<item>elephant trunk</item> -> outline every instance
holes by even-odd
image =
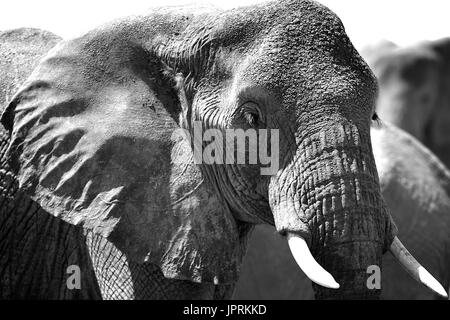
[[[368,279],[371,275],[369,266],[375,266],[381,268],[382,246],[375,241],[353,241],[336,245],[326,249],[319,256],[318,260],[327,270],[334,270],[333,274],[340,286],[339,290],[335,290],[326,288],[313,284],[316,299],[379,299],[381,291],[381,279]],[[380,277],[381,273],[373,276]]]
[[[355,125],[347,123],[343,125],[327,126],[327,130],[314,133],[303,139],[298,149],[298,153],[271,183],[270,199],[278,232],[289,236],[294,235],[305,239],[313,256],[321,266],[331,274],[339,285],[339,290],[330,282],[330,287],[314,286],[317,298],[372,299],[378,298],[380,293],[379,286],[367,286],[369,266],[381,267],[381,256],[395,236],[395,227],[386,211],[381,195],[375,164],[371,149],[369,133],[360,132]],[[294,255],[299,264],[309,259]]]

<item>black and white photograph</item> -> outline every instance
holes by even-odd
[[[270,302],[284,300],[448,300],[450,285],[450,53],[450,3],[446,0],[201,0],[84,0],[74,1],[3,1],[0,19],[0,300],[173,300],[173,318],[180,319],[249,317],[264,319],[277,314]]]

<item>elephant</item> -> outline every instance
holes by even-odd
[[[399,234],[413,254],[422,261],[426,261],[426,266],[449,291],[450,283],[450,172],[434,154],[416,139],[404,131],[388,123],[372,127],[371,132],[373,150],[380,178],[382,194],[393,217],[399,226]],[[286,244],[271,226],[262,225],[255,228],[243,264],[241,274],[234,293],[233,299],[254,299],[258,300],[271,299],[302,300],[313,299],[314,295],[309,279],[297,268]],[[383,270],[381,274],[381,299],[396,300],[434,299],[438,297],[408,277],[395,261],[392,255],[384,255],[383,260]]]
[[[326,7],[310,0],[283,0],[226,11],[158,8],[148,14],[122,18],[103,25],[78,38],[61,41],[46,54],[8,103],[1,116],[1,122],[8,134],[4,149],[4,171],[8,171],[9,183],[0,196],[2,215],[7,221],[1,254],[9,267],[12,254],[31,262],[30,256],[40,255],[39,245],[48,241],[53,259],[45,261],[44,273],[73,267],[84,268],[86,291],[78,298],[129,299],[221,299],[230,298],[238,278],[248,239],[255,225],[272,224],[288,243],[299,266],[314,283],[315,297],[319,299],[378,299],[381,290],[366,286],[366,268],[381,264],[382,254],[390,250],[414,278],[442,295],[447,295],[440,284],[410,255],[397,236],[397,228],[383,200],[370,140],[370,125],[377,117],[374,111],[377,83],[373,74],[351,43],[339,18]],[[24,218],[16,219],[15,210],[24,203],[9,191],[12,187],[31,201],[33,218],[44,212],[55,221],[63,222],[60,227],[34,231],[40,239],[37,247],[23,246],[20,237],[29,238],[29,208],[21,208]],[[29,282],[23,276],[11,277],[0,271],[1,287],[1,297],[13,297],[21,286],[21,296],[28,297],[31,285],[39,288],[42,271]],[[45,291],[48,296],[65,298],[69,281],[58,275],[55,286]],[[231,143],[223,144],[224,134],[231,137]]]
[[[380,85],[380,95],[377,104],[377,112],[383,120],[391,123],[410,133],[425,145],[443,161],[446,166],[450,167],[450,57],[450,37],[432,41],[424,41],[411,46],[399,47],[392,43],[384,41],[366,48],[362,50],[362,54],[377,77]]]

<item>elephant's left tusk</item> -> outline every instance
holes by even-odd
[[[447,292],[443,287],[425,268],[420,265],[417,261],[408,251],[397,237],[395,237],[390,247],[390,251],[393,255],[399,262],[402,266],[414,279],[423,284],[430,289],[443,297],[448,298]]]
[[[309,279],[317,284],[318,284],[327,288],[336,289],[340,287],[331,274],[324,269],[314,258],[311,253],[305,240],[301,237],[297,235],[292,233],[288,233],[287,236],[288,243],[293,256],[299,266]]]

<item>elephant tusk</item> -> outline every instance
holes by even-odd
[[[340,287],[331,274],[324,269],[314,258],[311,253],[305,240],[301,237],[297,235],[292,233],[287,233],[287,240],[292,254],[295,260],[301,269],[311,281],[326,288],[337,289]]]
[[[417,261],[408,251],[397,237],[395,237],[390,247],[390,251],[394,257],[398,260],[400,264],[414,279],[423,284],[430,289],[443,297],[448,298],[447,292],[443,287],[425,268],[420,265]]]

